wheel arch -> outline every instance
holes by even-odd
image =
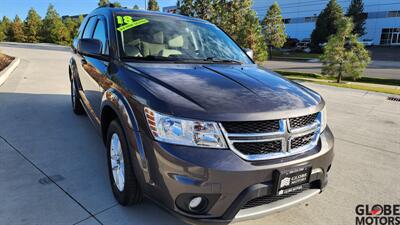
[[[138,165],[143,172],[144,180],[149,183],[148,164],[143,145],[142,139],[139,132],[139,127],[136,119],[135,114],[130,105],[128,101],[124,96],[124,95],[114,88],[110,88],[104,92],[102,99],[101,108],[100,125],[102,138],[105,144],[107,140],[107,132],[108,126],[116,117],[120,122],[122,127],[125,133],[130,149],[131,160],[133,159],[137,159]],[[134,165],[137,164],[133,162]]]
[[[69,76],[70,82],[73,78],[74,74],[77,74],[77,69],[75,60],[72,56],[69,61],[68,72],[69,72]]]

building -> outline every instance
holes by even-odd
[[[177,13],[177,6],[166,6],[168,7],[163,7],[162,10],[163,12],[168,13]]]
[[[367,14],[366,27],[366,34],[359,39],[371,39],[374,45],[400,45],[400,0],[364,0],[364,10]],[[286,28],[286,32],[289,37],[301,40],[305,38],[310,38],[311,34],[315,27],[315,22],[319,14],[325,7],[329,0],[277,0],[277,1],[281,8]],[[268,9],[273,3],[276,0],[253,0],[253,8],[261,20],[263,19]],[[350,4],[351,0],[336,0],[342,7],[345,13]]]
[[[287,35],[291,38],[296,38],[300,40],[307,38],[310,38],[311,34],[315,27],[316,20],[319,14],[326,6],[329,0],[257,0],[253,0],[253,8],[261,20],[263,19],[268,9],[273,2],[277,1],[281,8],[286,28]],[[400,0],[364,0],[364,11],[367,15],[366,26],[366,34],[359,39],[371,39],[374,45],[400,45]],[[346,12],[350,4],[351,0],[336,0],[342,7],[344,12]],[[176,13],[176,6],[163,7],[164,12]],[[178,4],[180,4],[180,0],[178,0]]]
[[[176,6],[180,6],[180,5],[182,1],[183,0],[177,0],[177,1],[176,5],[172,6],[163,7],[162,10],[163,12],[168,13],[177,13],[178,7]]]

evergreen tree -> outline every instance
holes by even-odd
[[[0,30],[1,28],[2,32],[0,32],[0,41],[10,41],[9,35],[10,25],[11,27],[11,22],[8,17],[4,16],[3,17],[0,23]]]
[[[104,6],[108,4],[110,4],[109,0],[99,0],[98,5],[99,7]]]
[[[337,81],[339,84],[344,76],[351,76],[354,80],[361,77],[365,69],[370,62],[370,57],[368,52],[365,48],[364,45],[357,40],[357,35],[351,33],[354,28],[350,18],[344,17],[338,21],[337,26],[337,33],[331,36],[327,44],[324,48],[324,52],[321,58],[323,65],[322,73],[333,76],[337,76]]]
[[[98,5],[100,7],[104,6],[108,4],[112,4],[115,6],[113,7],[120,8],[122,7],[120,3],[120,2],[117,1],[113,2],[113,3],[108,0],[99,0]]]
[[[244,43],[240,45],[245,48],[249,48],[253,50],[254,52],[254,59],[257,61],[264,61],[266,60],[268,55],[267,52],[267,47],[266,43],[262,34],[262,28],[259,22],[259,18],[254,10],[248,10],[246,15],[245,16],[245,24],[242,31],[241,30],[241,35],[239,38],[240,42],[244,42]]]
[[[79,28],[82,23],[84,19],[84,16],[81,14],[78,18],[78,19],[77,23],[79,24],[77,24],[78,28]]]
[[[227,9],[228,7],[227,0],[214,0],[212,5],[213,9],[213,14],[211,17],[210,21],[220,27],[226,27],[225,23],[228,23],[227,19],[228,17],[228,13]]]
[[[67,29],[69,33],[70,39],[71,42],[73,38],[75,38],[78,32],[78,29],[80,25],[79,20],[80,19],[74,19],[70,17],[67,17],[64,22],[65,26]]]
[[[181,15],[190,16],[194,16],[194,4],[193,0],[183,0],[181,4],[182,5],[177,6]]]
[[[282,48],[286,41],[285,26],[283,22],[283,18],[281,14],[281,10],[277,2],[274,2],[274,4],[270,6],[270,7],[263,21],[264,31],[264,36],[266,41],[269,46],[270,52],[269,51],[270,57],[272,57],[271,50],[272,50],[272,46],[278,48]]]
[[[194,1],[190,0],[183,0],[181,5],[179,6],[180,14],[202,18],[214,23],[221,28],[227,33],[243,48],[251,48],[254,52],[254,58],[258,61],[262,61],[266,59],[267,53],[267,49],[262,32],[262,28],[255,11],[252,8],[252,0],[198,0]]]
[[[61,19],[61,18],[57,12],[52,4],[49,4],[49,5],[45,18],[44,18],[42,27],[41,32],[43,40],[44,41],[50,43],[62,44],[66,44],[70,42],[70,35],[67,29]]]
[[[119,8],[123,7],[122,6],[120,2],[116,1],[112,3],[114,6],[114,7]]]
[[[0,20],[0,42],[5,40],[6,38],[6,33],[3,27],[3,22],[4,21]]]
[[[362,0],[352,0],[347,12],[346,16],[351,17],[353,20],[354,26],[353,33],[359,35],[357,36],[362,36],[366,34],[365,29],[365,22],[367,18],[366,14],[364,12],[364,5]]]
[[[262,34],[262,29],[255,11],[251,8],[252,6],[252,0],[234,0],[230,1],[226,1],[226,6],[222,8],[226,11],[226,15],[222,17],[220,27],[226,32],[243,48],[251,48],[254,52],[254,56],[255,60],[260,61],[266,60],[267,54],[267,47],[265,43],[264,38]]]
[[[0,25],[0,42],[4,41],[6,37],[3,27]]]
[[[329,36],[336,33],[337,28],[336,27],[337,21],[338,21],[343,17],[343,13],[342,9],[338,3],[334,0],[330,0],[326,7],[319,15],[316,22],[316,26],[311,35],[311,41],[314,47],[318,47],[319,44],[327,42]]]
[[[134,10],[139,10],[140,8],[136,3],[133,7]]]
[[[17,42],[23,42],[25,41],[24,28],[22,20],[17,15],[14,20],[9,29],[9,37],[10,41]]]
[[[159,6],[156,0],[149,0],[148,3],[148,9],[146,10],[155,11],[159,11]]]
[[[214,9],[213,0],[196,0],[194,4],[194,6],[196,13],[196,17],[200,18],[201,19],[210,21],[214,14]]]
[[[31,8],[28,12],[27,18],[26,19],[24,23],[24,29],[26,37],[26,42],[32,43],[36,43],[40,41],[40,29],[42,25],[42,23],[41,19],[39,15],[35,10],[36,9]]]

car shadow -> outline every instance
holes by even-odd
[[[71,110],[70,95],[55,94],[10,93],[0,92],[0,136],[5,139],[48,176],[57,177],[57,185],[70,195],[86,209],[97,217],[103,224],[186,224],[176,217],[147,199],[141,204],[128,207],[119,206],[114,198],[110,187],[106,161],[106,154],[101,138],[86,116],[77,116]],[[27,214],[40,215],[45,209],[37,209],[33,208],[22,212]],[[1,215],[13,217],[13,215]],[[28,186],[26,192],[30,191]],[[32,191],[32,195],[37,194]],[[21,206],[25,203],[21,202]]]

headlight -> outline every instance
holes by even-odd
[[[321,112],[321,116],[319,117],[321,117],[320,122],[321,120],[321,131],[322,133],[325,129],[327,125],[327,112],[326,107],[325,105]]]
[[[226,144],[224,138],[220,129],[216,122],[211,122],[192,120],[177,118],[172,116],[161,114],[150,109],[146,107],[144,110],[149,127],[155,139],[158,141],[175,144],[191,146],[213,148],[226,148]]]

